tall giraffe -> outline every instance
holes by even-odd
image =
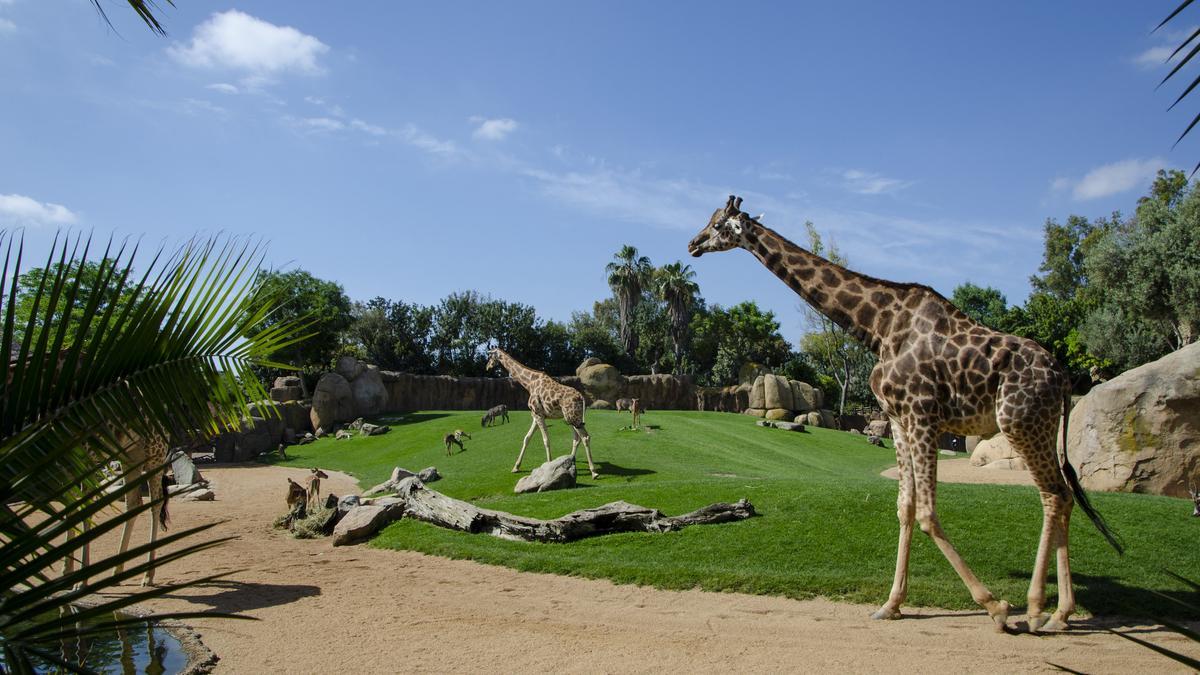
[[[535,429],[539,430],[545,446],[547,461],[551,459],[547,430],[545,424],[545,418],[562,418],[572,428],[573,438],[571,455],[575,456],[579,444],[583,443],[591,477],[598,478],[590,450],[590,436],[584,426],[585,399],[580,392],[556,381],[547,374],[525,366],[501,349],[496,347],[489,350],[488,370],[499,364],[504,366],[509,372],[529,393],[528,405],[533,419],[531,426],[524,438],[519,455],[512,471],[518,472],[527,446]]]
[[[165,467],[169,444],[165,438],[144,438],[109,426],[108,432],[122,449],[119,459],[122,466],[122,475],[126,481],[135,480],[144,475],[150,474],[147,484],[151,501],[161,500],[159,507],[151,510],[150,544],[155,542],[160,528],[166,529],[169,519],[167,505],[165,481]],[[84,566],[90,565],[90,545],[84,544],[81,548],[78,560],[73,556],[65,558],[63,575],[73,572],[76,562]],[[136,518],[123,523],[121,539],[117,555],[123,554],[128,548]],[[125,512],[141,507],[142,503],[141,490],[131,490],[125,494]],[[6,381],[11,384],[18,360],[13,349],[6,375]],[[144,587],[153,585],[155,567],[151,565],[144,574],[141,583]],[[57,370],[61,371],[71,350],[63,348],[57,356]],[[153,563],[157,554],[152,547],[147,554],[147,562]],[[120,574],[124,567],[123,562],[114,568],[113,575]],[[77,354],[76,358],[83,359],[83,354]],[[67,537],[72,538],[74,534],[68,533]],[[30,361],[33,357],[27,357],[26,362]],[[97,457],[96,464],[101,464]]]
[[[872,617],[878,619],[897,619],[907,594],[908,564],[914,521],[936,544],[979,603],[1002,631],[1006,625],[1010,604],[993,596],[946,538],[936,512],[937,436],[943,431],[974,436],[1002,432],[1028,465],[1041,495],[1044,519],[1028,595],[1029,630],[1064,630],[1075,605],[1070,574],[1068,541],[1070,513],[1075,500],[1118,552],[1122,549],[1097,512],[1091,507],[1064,452],[1071,392],[1067,376],[1050,354],[1034,341],[1001,333],[975,322],[928,286],[891,282],[852,272],[797,246],[740,210],[741,198],[731,196],[724,207],[715,211],[707,226],[688,244],[692,256],[744,247],[807,302],[868,346],[879,357],[869,383],[892,427],[900,476],[897,507],[900,530],[894,582],[886,603]],[[1049,618],[1042,613],[1050,551],[1056,552],[1059,593],[1057,610]],[[1055,426],[1062,415],[1064,455],[1060,465],[1055,444]]]

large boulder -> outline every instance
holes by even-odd
[[[361,505],[353,508],[338,521],[333,531],[333,546],[354,544],[369,538],[386,525],[400,518],[404,510],[402,500],[386,500],[380,499],[369,505]]]
[[[765,410],[767,408],[765,394],[765,381],[763,376],[758,376],[752,381],[749,399],[749,407],[753,409],[761,409]]]
[[[172,475],[177,486],[189,486],[193,484],[203,482],[201,475],[187,452],[179,450],[172,455],[170,460]]]
[[[786,378],[776,375],[762,375],[765,409],[777,409],[794,410],[792,391],[790,383]]]
[[[241,429],[232,433],[234,439],[232,457],[232,461],[239,462],[244,462],[277,448],[279,443],[279,436],[272,434],[272,425],[262,418],[253,417],[243,421]]]
[[[291,429],[296,435],[300,436],[313,430],[310,414],[311,406],[295,401],[288,401],[276,407],[282,417],[285,429]]]
[[[792,392],[794,410],[798,412],[807,412],[819,408],[816,397],[814,388],[807,383],[795,380],[789,381]]]
[[[280,402],[297,401],[303,399],[303,389],[299,386],[290,386],[286,387],[273,387],[269,393],[270,397],[273,401]]]
[[[571,488],[576,486],[576,477],[575,456],[567,454],[547,462],[532,471],[530,475],[521,478],[517,483],[514,489],[514,493],[540,492],[550,490]]]
[[[577,372],[581,384],[588,397],[593,400],[601,399],[611,401],[619,396],[622,384],[620,372],[614,366],[603,363],[596,363],[582,368]]]
[[[602,360],[596,357],[589,357],[584,359],[576,369],[576,376],[581,376],[582,371],[589,367],[603,364]]]
[[[353,356],[346,355],[339,357],[335,365],[334,371],[350,383],[354,380],[364,371],[365,367]]]
[[[975,446],[971,454],[970,461],[971,465],[987,468],[993,468],[1021,470],[1026,469],[1026,465],[1022,459],[1008,441],[1004,434],[1000,433],[989,438],[981,440]]]
[[[818,410],[824,408],[825,399],[823,390],[818,387],[813,387],[813,409]]]
[[[794,419],[794,415],[791,410],[784,408],[773,408],[766,411],[764,417],[768,420],[783,420],[790,421]]]
[[[323,375],[318,382],[313,392],[310,416],[311,425],[314,429],[319,428],[331,429],[336,423],[350,420],[355,417],[355,406],[353,394],[349,382],[341,375],[335,372],[331,372]]]
[[[891,425],[889,421],[885,420],[873,420],[868,422],[865,429],[867,434],[871,436],[877,436],[883,438],[890,438],[892,435]]]
[[[360,371],[359,376],[350,382],[356,416],[370,416],[377,415],[385,411],[388,406],[388,392],[384,385],[378,366],[368,365]]]
[[[744,414],[759,417],[764,417],[767,411],[762,408],[748,408],[742,412],[744,412]]]
[[[1089,489],[1151,493],[1187,497],[1187,483],[1200,464],[1200,343],[1193,343],[1156,361],[1128,371],[1092,389],[1071,411],[1068,438],[1069,456],[1078,468],[1082,484]]]

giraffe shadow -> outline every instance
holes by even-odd
[[[649,469],[639,468],[624,467],[605,461],[599,461],[595,463],[601,476],[607,475],[614,476],[632,476],[649,475],[657,472]]]
[[[207,605],[210,609],[220,612],[240,612],[289,604],[305,598],[321,594],[321,588],[312,585],[276,584],[221,580],[216,580],[193,588],[206,590],[215,589],[215,593],[181,595],[172,593],[165,596],[197,604]]]
[[[1072,578],[1077,602],[1096,615],[1091,619],[1072,619],[1072,629],[1094,625],[1097,631],[1116,626],[1127,627],[1143,624],[1139,619],[1145,619],[1152,623],[1160,619],[1194,621],[1200,620],[1200,590],[1188,589],[1176,589],[1162,590],[1141,588],[1129,585],[1111,576],[1095,575],[1072,572]],[[1028,580],[1031,572],[1010,570],[1008,574],[1010,578]],[[1049,598],[1046,605],[1052,609],[1057,598]]]

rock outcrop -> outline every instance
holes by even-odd
[[[1174,496],[1187,496],[1187,483],[1200,469],[1200,343],[1194,343],[1153,362],[1128,371],[1096,387],[1079,401],[1071,412],[1068,435],[1069,456],[1079,471],[1081,483],[1088,489],[1153,493]]]
[[[619,397],[621,386],[621,375],[617,368],[611,365],[598,362],[594,359],[586,359],[575,372],[585,392],[590,400],[602,399],[611,401]]]
[[[514,489],[514,493],[542,492],[550,490],[571,488],[576,486],[576,476],[575,457],[568,454],[549,461],[534,469],[530,474],[519,479]]]
[[[970,460],[971,465],[985,468],[1023,470],[1027,468],[1023,460],[1016,452],[1003,434],[999,433],[991,437],[980,440],[975,446],[971,453]]]
[[[347,380],[338,372],[330,372],[324,374],[319,380],[313,392],[310,416],[311,425],[314,429],[319,428],[330,429],[336,424],[354,419],[355,414],[353,393]]]

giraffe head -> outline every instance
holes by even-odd
[[[486,366],[486,371],[491,371],[496,367],[501,364],[500,359],[500,351],[498,347],[493,347],[488,350],[488,360]]]
[[[757,222],[746,213],[740,210],[742,198],[731,195],[724,207],[715,211],[706,227],[689,243],[688,249],[692,256],[699,257],[704,253],[724,251],[743,246],[746,242],[746,234],[751,227],[757,227]]]

